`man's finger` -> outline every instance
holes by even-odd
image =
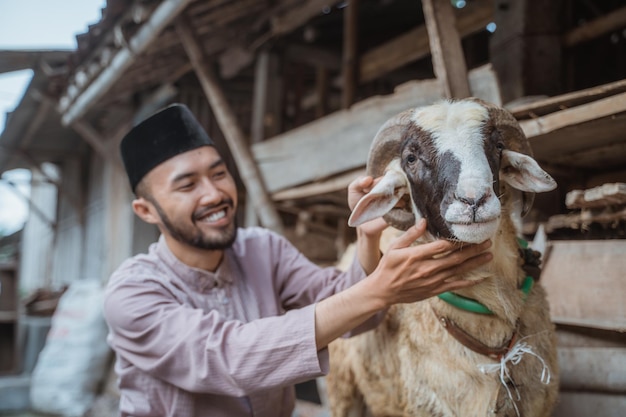
[[[403,248],[408,247],[416,240],[423,235],[426,229],[426,222],[424,219],[420,219],[417,224],[413,226],[397,238],[394,241],[390,246],[390,248]]]

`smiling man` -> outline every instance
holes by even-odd
[[[378,241],[386,222],[376,219],[357,227],[357,255],[347,271],[318,267],[303,256],[282,236],[261,228],[238,228],[236,223],[237,193],[235,182],[211,140],[185,105],[174,104],[149,117],[130,131],[121,142],[121,154],[135,198],[131,208],[143,220],[158,227],[162,236],[147,251],[124,262],[111,276],[107,289],[104,310],[110,332],[108,341],[115,352],[120,395],[120,416],[230,416],[289,417],[294,409],[294,384],[324,375],[328,370],[328,345],[332,340],[374,328],[391,304],[417,301],[477,283],[455,279],[456,275],[490,261],[489,242],[459,248],[444,240],[414,247],[410,244],[425,232],[425,222],[404,232],[381,258]],[[347,189],[350,209],[376,181],[366,176],[353,181]]]

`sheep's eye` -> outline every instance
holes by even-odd
[[[504,150],[505,148],[505,146],[503,142],[499,141],[496,143],[496,147],[500,152]]]
[[[417,157],[413,154],[409,154],[406,159],[407,163],[412,164],[413,164],[417,161]]]

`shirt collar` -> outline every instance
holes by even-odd
[[[225,250],[224,255],[220,264],[215,272],[208,271],[190,266],[184,263],[177,258],[169,248],[163,235],[161,235],[156,246],[156,254],[173,272],[177,277],[189,285],[200,291],[204,291],[211,290],[217,287],[222,287],[233,282],[233,273],[230,263],[229,249]]]

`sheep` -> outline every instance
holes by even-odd
[[[519,239],[522,216],[531,208],[535,193],[553,190],[557,183],[533,159],[530,145],[514,117],[504,109],[475,98],[447,100],[428,106],[405,111],[388,120],[379,130],[371,146],[367,164],[368,175],[382,178],[378,184],[358,202],[350,217],[349,224],[355,226],[382,215],[394,229],[406,230],[420,218],[427,218],[428,230],[416,245],[442,238],[460,242],[477,243],[492,238],[493,261],[463,277],[482,282],[456,293],[448,293],[420,302],[392,306],[377,328],[353,338],[336,340],[329,346],[331,366],[326,379],[328,402],[333,416],[358,416],[366,409],[374,416],[515,416],[533,417],[550,416],[558,396],[558,368],[554,330],[544,289],[524,272]]]

